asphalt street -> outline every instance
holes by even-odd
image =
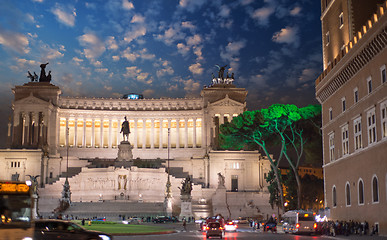
[[[331,236],[313,236],[299,235],[285,234],[279,229],[278,233],[265,232],[259,231],[254,231],[247,225],[239,225],[237,232],[226,232],[224,239],[233,240],[248,240],[252,239],[269,240],[300,240],[317,239],[326,240],[330,239],[343,240],[387,240],[387,237],[375,236],[360,236],[356,235],[346,236],[342,236],[340,235],[335,237]],[[181,223],[176,223],[172,224],[158,224],[158,226],[163,226],[167,229],[173,229],[177,232],[168,234],[146,235],[122,236],[114,236],[115,240],[137,239],[146,240],[160,240],[164,239],[173,240],[196,239],[206,239],[205,233],[199,230],[199,225],[191,223],[192,224],[187,224],[187,228],[185,232]]]

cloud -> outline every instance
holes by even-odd
[[[195,25],[192,24],[192,22],[186,21],[185,21],[181,23],[182,27],[185,28],[192,30],[196,30],[197,29]]]
[[[200,9],[202,6],[206,1],[207,0],[180,0],[179,5],[180,8],[185,9],[190,12],[194,12],[196,9]]]
[[[42,56],[45,58],[49,60],[54,59],[61,57],[62,57],[65,55],[61,52],[65,52],[65,47],[62,45],[59,46],[59,49],[55,49],[48,46],[49,45],[44,45],[41,50],[42,50]]]
[[[200,63],[196,63],[189,66],[189,71],[190,71],[194,74],[200,75],[202,74],[204,70],[201,65]]]
[[[182,30],[181,32],[181,25],[177,24],[176,24],[169,26],[169,28],[163,32],[165,33],[156,35],[156,39],[163,41],[166,45],[170,45],[174,42],[185,38],[185,34]]]
[[[92,33],[87,33],[77,38],[79,39],[80,45],[86,47],[83,51],[85,57],[91,60],[95,59],[101,55],[106,49],[103,42],[94,34]]]
[[[298,6],[294,7],[290,12],[291,17],[292,16],[296,16],[299,15],[302,9],[299,7]]]
[[[155,91],[152,89],[147,89],[143,91],[142,94],[143,96],[147,98],[151,98],[155,96]]]
[[[191,48],[187,46],[182,43],[179,43],[177,44],[178,52],[184,56],[186,56],[190,49]]]
[[[145,17],[143,17],[143,16],[139,14],[135,14],[132,18],[133,19],[129,22],[134,23],[144,23],[145,21]]]
[[[129,47],[125,49],[122,53],[122,57],[123,57],[132,62],[133,62],[137,59],[137,55],[132,52],[131,53],[131,48]]]
[[[181,80],[181,81],[184,85],[184,90],[188,92],[195,92],[199,90],[201,86],[201,83],[199,82],[195,82],[194,80],[190,79],[188,80]]]
[[[148,84],[152,84],[153,79],[147,79],[149,75],[149,73],[144,72],[140,69],[135,66],[131,66],[133,67],[126,67],[126,73],[123,74],[124,77],[134,79],[140,82],[142,82]]]
[[[112,56],[113,61],[119,61],[120,59],[120,57],[118,56]]]
[[[108,69],[106,68],[99,68],[95,69],[95,71],[100,73],[104,73],[108,72]]]
[[[275,10],[274,7],[268,6],[269,7],[265,7],[257,9],[252,13],[251,17],[256,20],[257,20],[259,25],[266,26],[268,25],[268,21],[270,16],[274,13]]]
[[[3,30],[0,26],[0,44],[4,46],[6,48],[8,48],[19,53],[20,54],[25,54],[29,53],[30,49],[28,48],[29,42],[28,38],[24,35],[19,33]]]
[[[201,37],[199,36],[201,35],[196,34],[195,35],[187,38],[187,46],[191,46],[200,44],[202,41]]]
[[[106,86],[105,84],[104,89],[108,91],[112,91],[112,87],[110,86]]]
[[[312,80],[314,81],[316,77],[316,75],[320,72],[317,69],[309,68],[303,70],[301,75],[298,80],[299,80],[300,83],[304,83]]]
[[[285,43],[291,45],[293,45],[298,48],[299,44],[298,27],[288,27],[290,26],[287,27],[282,29],[278,32],[275,33],[272,38],[273,41],[279,43]]]
[[[244,48],[246,45],[246,40],[239,40],[241,41],[229,42],[225,48],[221,47],[220,46],[220,50],[221,54],[220,55],[222,60],[226,62],[229,62],[229,67],[231,67],[227,70],[234,72],[237,72],[239,68],[239,64],[240,58],[239,59],[240,51],[240,50]]]
[[[166,75],[170,75],[174,74],[174,70],[173,69],[170,65],[170,62],[166,60],[164,61],[162,61],[161,68],[157,70],[156,74],[158,78],[162,77]],[[157,67],[158,67],[158,65],[154,66]]]
[[[220,17],[224,17],[225,18],[229,17],[231,11],[229,7],[226,5],[222,5],[219,10],[218,14]]]
[[[134,9],[134,7],[133,3],[128,1],[129,0],[122,0],[122,5],[123,9],[128,10]]]
[[[52,8],[51,11],[56,17],[59,22],[71,27],[72,27],[75,25],[75,21],[76,13],[75,9],[70,9],[70,7],[66,8],[58,4],[56,4],[55,8]]]
[[[114,36],[109,36],[106,41],[107,48],[110,50],[117,50],[118,48],[118,46]]]
[[[146,27],[141,25],[135,25],[137,26],[133,26],[130,31],[127,31],[125,35],[124,40],[125,41],[129,43],[136,39],[137,38],[145,35],[147,31]]]

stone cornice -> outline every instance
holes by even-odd
[[[104,110],[127,111],[166,111],[189,110],[198,110],[203,109],[203,98],[194,98],[190,99],[186,98],[176,99],[171,98],[163,99],[141,99],[133,100],[123,99],[119,99],[91,98],[82,98],[64,97],[59,98],[59,107],[62,109],[73,109],[96,110]]]
[[[351,58],[346,65],[341,68],[336,74],[322,87],[318,89],[316,93],[316,97],[320,103],[323,103],[358,72],[376,56],[384,50],[387,44],[387,29],[385,25],[384,28],[371,40],[360,50],[359,49],[358,54]]]

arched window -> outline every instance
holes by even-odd
[[[336,207],[337,205],[336,191],[336,187],[334,186],[333,185],[332,193],[333,207]]]
[[[346,206],[350,206],[351,204],[350,188],[350,185],[347,181],[345,190],[346,196]]]
[[[378,203],[379,201],[379,197],[378,184],[378,180],[375,174],[372,180],[372,202],[374,203]]]
[[[364,184],[362,179],[359,179],[358,184],[358,201],[359,205],[363,205],[364,203]]]

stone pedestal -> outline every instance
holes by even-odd
[[[120,161],[131,161],[133,159],[132,148],[131,144],[127,141],[122,141],[118,146],[118,155],[117,160]]]
[[[180,221],[181,220],[185,218],[187,221],[189,217],[193,217],[192,209],[191,196],[192,195],[181,195],[181,212],[179,216]]]
[[[225,187],[219,186],[216,190],[216,191],[212,198],[213,212],[214,217],[215,215],[220,214],[227,219],[233,216],[229,216],[230,214],[227,204],[227,200],[226,189]]]
[[[38,195],[34,193],[35,194],[32,194],[33,203],[32,216],[33,219],[39,219],[38,206]]]

